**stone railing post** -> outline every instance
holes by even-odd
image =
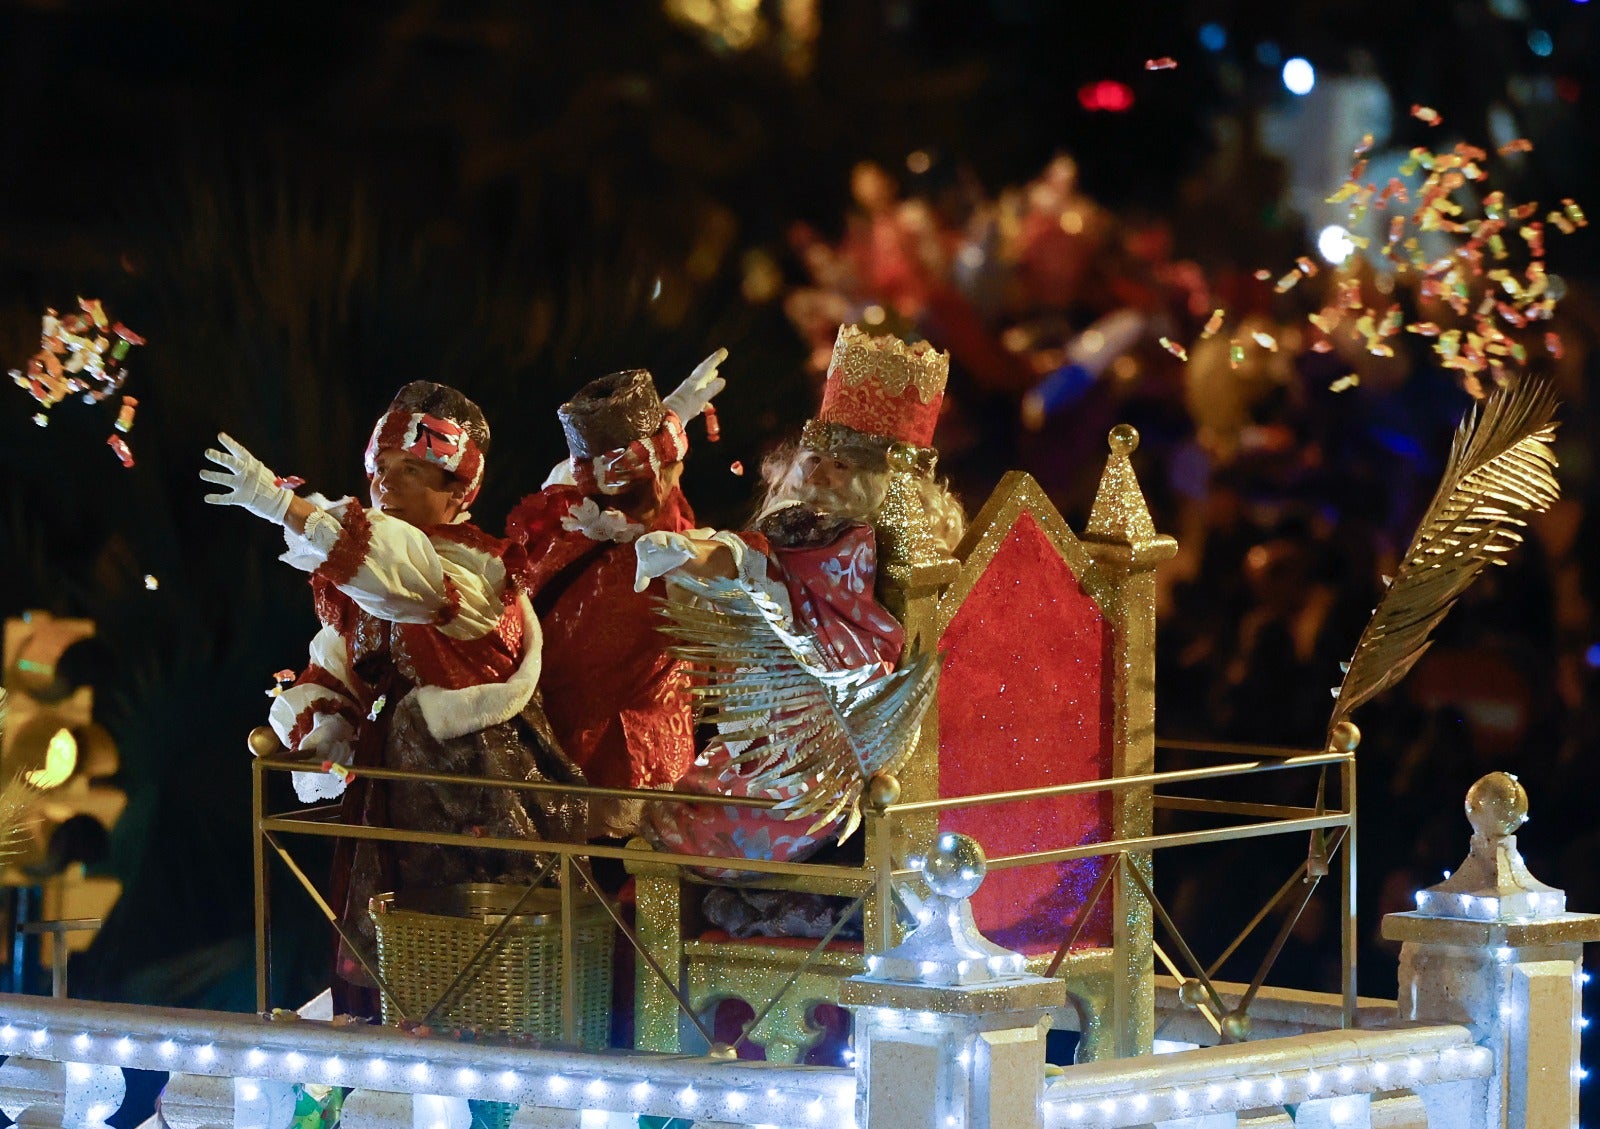
[[[1514,776],[1498,772],[1479,779],[1467,793],[1465,809],[1473,831],[1468,859],[1442,883],[1417,893],[1417,911],[1385,916],[1382,935],[1401,942],[1399,1007],[1402,1018],[1425,1022],[1467,1024],[1496,1059],[1490,1077],[1471,1084],[1477,1092],[1448,1095],[1425,1090],[1431,1122],[1477,1129],[1569,1129],[1578,1122],[1581,944],[1600,939],[1600,916],[1565,912],[1565,894],[1532,878],[1519,853],[1514,832],[1527,818],[1527,795]]]
[[[1044,1080],[1045,1040],[1050,1010],[1065,1004],[1065,983],[1025,973],[1023,957],[991,943],[978,932],[967,901],[982,879],[987,865],[978,844],[964,835],[942,834],[923,871],[932,894],[924,906],[917,929],[899,946],[869,960],[869,973],[844,981],[839,1000],[853,1011],[858,1082],[858,1119],[863,1129],[1038,1129]]]

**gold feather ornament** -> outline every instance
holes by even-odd
[[[872,666],[832,670],[813,639],[793,624],[784,608],[766,594],[733,580],[669,575],[674,594],[661,609],[669,624],[663,629],[679,641],[673,653],[691,662],[691,690],[706,722],[715,724],[731,750],[749,744],[732,758],[733,766],[754,765],[752,791],[793,790],[796,794],[777,805],[797,818],[813,817],[810,834],[843,817],[839,838],[844,840],[860,823],[860,799],[865,782],[876,773],[894,771],[915,744],[921,721],[934,696],[939,664],[931,654],[916,655],[902,669],[886,674]]]
[[[1498,389],[1470,411],[1459,424],[1443,479],[1396,573],[1362,633],[1335,697],[1329,732],[1377,694],[1399,681],[1431,646],[1431,633],[1487,564],[1505,564],[1507,554],[1520,544],[1526,515],[1545,511],[1560,497],[1553,444],[1557,401],[1548,382],[1526,379],[1512,387]]]

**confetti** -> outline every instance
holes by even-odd
[[[729,469],[732,474],[736,476],[743,476],[745,472],[745,468],[742,461],[736,460],[729,464]]]
[[[1433,108],[1414,103],[1410,111],[1411,116],[1431,127],[1436,127],[1442,123],[1442,116]]]
[[[379,694],[374,701],[367,717],[368,721],[376,721],[379,715],[386,705],[386,695]]]
[[[1221,308],[1216,308],[1203,328],[1200,336],[1202,340],[1208,339],[1215,335],[1222,327],[1225,317],[1225,310]]]
[[[298,476],[291,475],[289,476],[281,476],[275,477],[274,482],[275,486],[282,488],[287,488],[293,490],[305,485],[306,480]]]
[[[143,338],[107,315],[101,300],[78,298],[80,312],[63,315],[53,308],[46,310],[41,323],[40,347],[23,369],[9,370],[14,383],[26,390],[47,411],[74,393],[87,403],[97,403],[118,393],[128,375],[122,364],[132,346],[144,343]],[[119,405],[118,430],[126,431],[132,424],[132,408]],[[125,444],[112,446],[127,467],[133,465]],[[125,405],[137,405],[133,397],[124,397]],[[35,414],[34,421],[38,423],[43,412]],[[128,426],[121,426],[125,415]]]
[[[144,587],[150,591],[155,591],[159,589],[159,580],[154,574],[145,574],[143,578]]]
[[[1156,71],[1176,69],[1178,65],[1177,61],[1170,57],[1161,57],[1147,60],[1144,65],[1145,71]]]
[[[1167,336],[1163,336],[1158,339],[1160,344],[1165,350],[1178,359],[1183,362],[1187,362],[1188,355],[1184,347],[1180,344],[1171,340]]]
[[[708,442],[715,443],[719,442],[721,437],[720,426],[716,410],[713,404],[707,402],[703,409],[703,414]]]
[[[112,451],[121,462],[124,468],[132,468],[135,464],[134,456],[127,444],[120,436],[113,434],[107,438],[107,445],[111,447]]]
[[[1359,376],[1354,373],[1350,373],[1332,382],[1329,386],[1329,391],[1336,393],[1342,392],[1359,385]]]

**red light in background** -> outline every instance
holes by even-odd
[[[1112,80],[1101,80],[1082,86],[1078,93],[1078,99],[1085,110],[1092,111],[1123,112],[1131,109],[1134,103],[1133,91],[1125,84]]]
[[[1577,80],[1569,76],[1561,76],[1556,81],[1555,87],[1558,97],[1569,103],[1576,103],[1581,97],[1581,85]]]

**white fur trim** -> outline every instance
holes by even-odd
[[[542,631],[527,595],[517,597],[524,621],[524,658],[516,671],[504,683],[489,683],[458,689],[420,687],[413,692],[429,730],[436,739],[446,740],[472,733],[509,720],[524,708],[537,688],[542,662]]]

